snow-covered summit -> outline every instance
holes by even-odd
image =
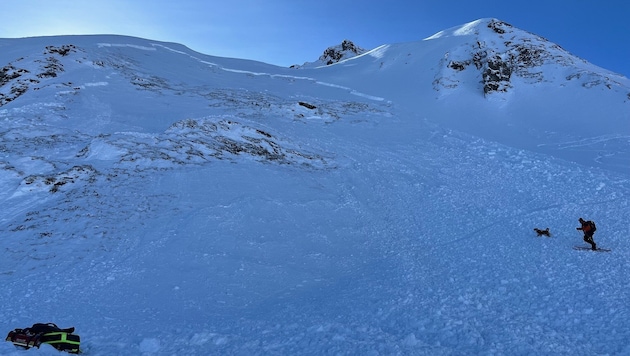
[[[454,36],[482,36],[492,34],[492,32],[503,34],[507,32],[510,33],[521,30],[516,29],[511,25],[505,22],[495,18],[481,18],[462,25],[452,27],[438,32],[433,35],[426,38],[425,40],[429,40]]]
[[[462,71],[472,66],[480,73],[485,94],[496,92],[507,92],[514,86],[512,76],[529,83],[539,83],[545,81],[553,81],[560,84],[562,81],[579,79],[586,77],[589,86],[600,84],[617,88],[623,85],[623,77],[596,67],[569,53],[558,45],[550,42],[543,37],[518,29],[508,23],[492,18],[475,21],[436,33],[424,40],[428,41],[462,36],[468,38],[465,43],[452,49],[445,58],[444,64],[453,70]],[[444,78],[445,83],[455,81]]]

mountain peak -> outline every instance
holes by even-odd
[[[512,32],[516,29],[512,25],[508,23],[495,18],[483,18],[462,25],[449,28],[450,29],[443,30],[425,39],[428,40],[446,37],[459,36],[465,36],[474,35],[479,36],[487,33],[492,35],[492,33],[501,35]]]
[[[462,38],[459,45],[452,46],[443,59],[443,66],[449,70],[442,70],[444,76],[439,78],[438,83],[448,82],[447,87],[456,87],[455,83],[464,81],[457,73],[472,68],[481,74],[484,94],[495,92],[507,92],[512,88],[515,77],[519,81],[532,84],[547,81],[567,81],[586,76],[593,78],[590,82],[602,83],[609,87],[616,86],[618,83],[592,66],[588,66],[587,62],[571,54],[559,46],[538,35],[517,28],[506,22],[493,18],[484,18],[441,31],[425,39],[431,41],[455,37]],[[566,71],[577,74],[561,74]]]
[[[320,66],[321,65],[329,65],[334,64],[347,59],[352,58],[365,53],[369,51],[355,45],[351,40],[344,39],[341,44],[329,47],[326,49],[316,62],[309,62],[305,63],[305,66],[312,65]],[[302,66],[293,65],[292,68],[297,68]]]
[[[341,61],[345,59],[351,58],[364,53],[368,51],[357,46],[351,41],[347,40],[343,40],[341,44],[327,48],[319,59],[320,61],[324,62],[328,65],[336,63]]]

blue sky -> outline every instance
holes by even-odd
[[[0,38],[69,34],[122,34],[163,41],[180,43],[202,53],[224,57],[251,59],[284,66],[316,60],[326,48],[347,39],[366,49],[371,49],[383,44],[419,41],[441,30],[486,17],[494,17],[555,42],[570,52],[595,64],[630,77],[630,3],[625,0],[558,0],[500,1],[420,0],[410,1],[334,0],[303,1],[289,0],[237,0],[223,1],[179,0],[111,0],[105,1],[49,0],[10,0],[4,2],[4,8],[20,16],[6,16],[0,24]]]

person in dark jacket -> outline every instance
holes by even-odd
[[[593,239],[593,235],[596,230],[596,228],[594,222],[590,221],[586,221],[582,218],[580,216],[579,221],[581,225],[581,227],[575,228],[578,230],[582,230],[584,234],[584,241],[590,244],[591,244],[592,251],[597,249],[596,244]]]

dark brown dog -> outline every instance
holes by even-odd
[[[537,236],[546,236],[551,237],[551,235],[549,231],[549,228],[544,229],[546,230],[541,230],[537,228],[532,229],[537,233]]]

